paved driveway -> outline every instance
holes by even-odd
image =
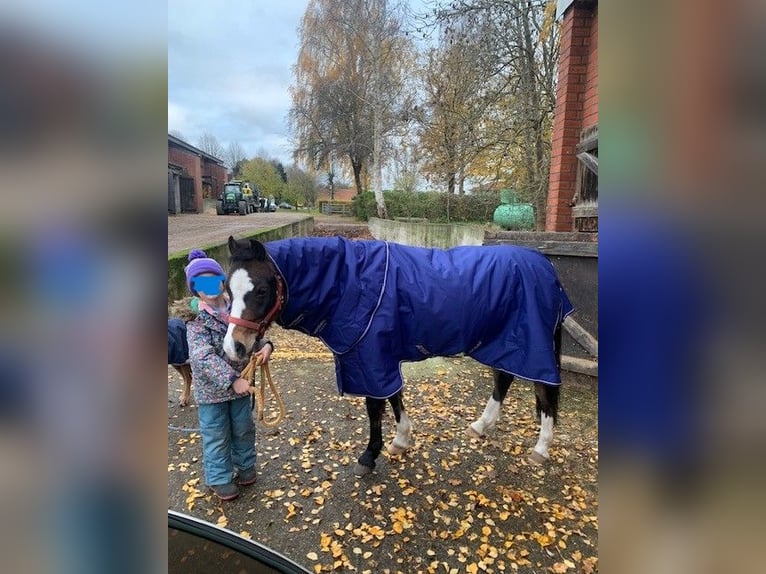
[[[273,213],[255,213],[244,216],[234,215],[220,216],[213,214],[187,214],[168,216],[168,255],[181,250],[189,249],[212,243],[223,242],[231,235],[239,237],[264,229],[290,224],[311,217],[311,215],[297,212],[277,212]]]

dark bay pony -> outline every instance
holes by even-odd
[[[244,359],[272,322],[320,338],[334,354],[338,392],[365,397],[370,424],[370,441],[353,472],[360,476],[371,472],[383,446],[382,418],[387,400],[393,408],[397,431],[387,450],[397,455],[413,445],[411,423],[405,411],[400,363],[463,353],[494,369],[494,389],[480,418],[470,424],[468,433],[480,437],[494,428],[509,386],[516,376],[533,382],[541,425],[539,438],[529,459],[538,464],[546,461],[559,406],[561,322],[573,310],[549,260],[537,251],[512,246],[458,247],[446,250],[418,248],[381,241],[350,241],[343,238],[298,238],[261,243],[255,240],[239,240],[229,237],[230,263],[227,285],[232,301],[230,323],[223,347],[230,359]]]

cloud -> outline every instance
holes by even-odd
[[[187,119],[188,115],[185,109],[181,106],[172,102],[168,101],[168,131],[177,130],[183,133],[189,128]]]
[[[224,146],[236,139],[250,156],[262,149],[284,161],[290,157],[287,117],[291,103],[289,89],[292,79],[292,67],[298,55],[298,25],[308,2],[293,0],[265,5],[247,0],[228,0],[214,4],[174,0],[168,0],[168,129],[178,129],[193,143],[205,132],[212,133]]]

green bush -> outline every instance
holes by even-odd
[[[412,193],[397,191],[385,191],[384,196],[389,217],[424,218],[433,223],[454,222],[463,222],[482,223],[491,222],[494,211],[500,203],[499,197],[493,194],[459,195],[449,195],[445,193],[433,192],[418,192]],[[371,217],[377,217],[377,206],[372,192],[365,192],[354,197],[352,201],[352,213],[358,220],[367,221]]]

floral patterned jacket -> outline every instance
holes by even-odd
[[[187,324],[187,338],[189,350],[189,359],[193,376],[193,395],[197,404],[210,404],[228,401],[247,396],[247,394],[236,394],[231,386],[250,359],[239,362],[231,362],[223,351],[223,342],[228,326],[227,322],[217,314],[201,309],[197,318]],[[267,342],[263,339],[261,345]]]

